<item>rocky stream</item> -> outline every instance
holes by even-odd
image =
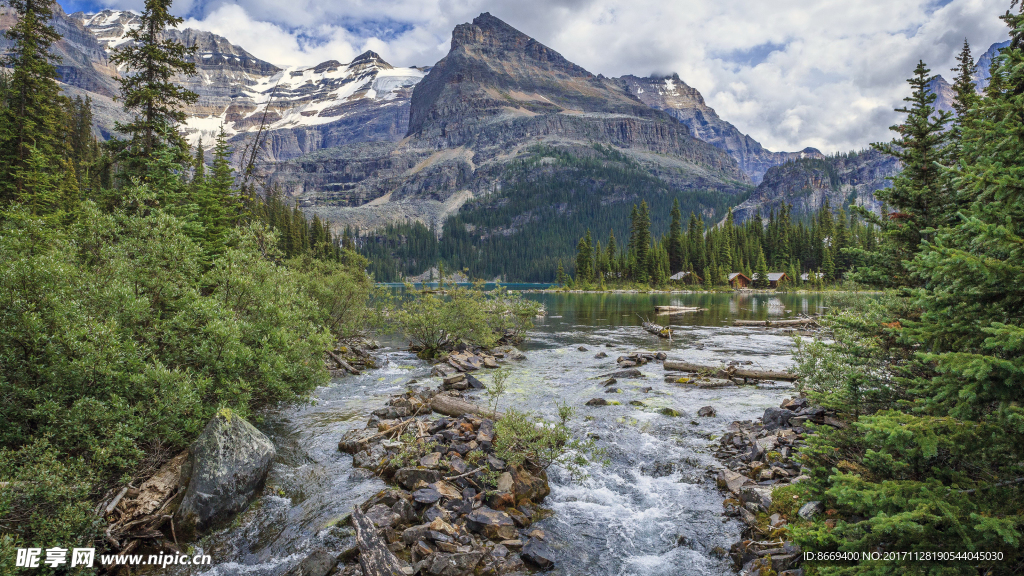
[[[273,441],[276,451],[262,494],[227,527],[202,537],[191,550],[213,556],[213,566],[175,569],[175,574],[246,575],[311,575],[340,557],[337,573],[360,574],[354,555],[358,519],[383,528],[376,537],[411,570],[430,575],[539,573],[564,575],[643,575],[736,574],[737,566],[793,552],[771,538],[775,517],[764,527],[765,503],[760,497],[774,484],[792,481],[800,470],[789,458],[803,431],[798,424],[827,416],[786,400],[795,396],[791,382],[762,380],[744,385],[720,377],[709,379],[666,370],[665,359],[714,366],[783,371],[792,366],[793,328],[732,325],[734,321],[795,318],[820,311],[820,296],[802,294],[530,294],[547,308],[520,350],[493,357],[461,379],[459,370],[438,370],[391,339],[375,354],[379,368],[337,378],[316,392],[312,405],[280,409],[254,424]],[[594,439],[608,462],[589,466],[589,478],[579,484],[556,465],[543,472],[505,465],[489,451],[494,422],[480,413],[457,416],[431,413],[435,396],[488,404],[474,382],[489,383],[495,364],[512,369],[497,410],[516,408],[555,421],[559,402],[577,409],[570,426],[578,437]],[[409,432],[433,442],[429,453],[400,455],[400,436]],[[660,338],[641,328],[646,318],[672,328],[672,339]],[[656,304],[699,308],[684,314],[655,316]],[[498,488],[484,489],[478,484],[485,473]],[[777,422],[761,422],[767,409]]]

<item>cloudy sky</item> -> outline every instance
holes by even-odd
[[[953,59],[966,37],[976,56],[1008,36],[999,16],[1009,7],[1009,0],[639,0],[175,0],[174,11],[187,19],[187,25],[219,33],[259,57],[279,65],[311,65],[331,58],[344,62],[370,48],[395,65],[431,65],[447,53],[452,27],[488,11],[594,73],[610,76],[678,73],[683,80],[698,89],[718,114],[772,150],[797,150],[810,146],[829,152],[864,148],[871,142],[890,138],[888,128],[899,116],[891,111],[907,93],[905,81],[920,58],[949,80]],[[144,0],[76,0],[63,4],[67,12],[108,8],[141,9]]]

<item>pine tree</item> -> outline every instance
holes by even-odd
[[[753,287],[759,289],[767,289],[770,285],[768,277],[768,271],[765,256],[763,250],[760,250],[753,280]]]
[[[687,229],[688,243],[690,250],[690,263],[694,269],[703,270],[706,265],[704,250],[704,239],[703,222],[691,211]]]
[[[110,58],[111,62],[129,70],[119,80],[121,87],[121,100],[126,111],[135,115],[131,122],[116,124],[117,131],[128,136],[128,141],[115,140],[111,142],[124,177],[136,177],[145,182],[151,180],[153,169],[151,165],[160,149],[167,148],[173,152],[175,162],[183,166],[188,163],[188,145],[175,128],[187,118],[183,107],[197,102],[198,95],[173,82],[174,75],[196,75],[195,64],[187,61],[187,57],[195,53],[195,47],[189,48],[174,40],[161,37],[165,29],[177,27],[184,19],[170,14],[171,0],[146,0],[139,26],[130,30],[126,35],[127,41],[118,48]]]
[[[559,260],[557,269],[556,282],[559,286],[565,286],[567,282],[567,278],[561,260]]]
[[[71,174],[64,161],[69,155],[65,137],[66,99],[61,95],[56,80],[56,70],[50,53],[51,47],[60,37],[49,23],[52,17],[51,4],[48,0],[8,0],[7,4],[16,10],[18,21],[4,34],[14,44],[2,63],[11,70],[0,108],[0,203],[25,203],[35,215],[45,215],[76,204],[77,189],[71,192],[71,183],[64,180]]]
[[[195,158],[193,165],[193,185],[200,185],[204,182],[206,166],[205,163],[205,153],[202,142],[202,138],[200,137],[197,144],[197,148]]]
[[[952,104],[955,114],[950,125],[948,136],[950,143],[950,163],[954,165],[958,162],[962,151],[962,141],[963,126],[969,121],[971,109],[976,107],[979,102],[979,97],[976,91],[976,85],[974,79],[977,69],[968,42],[965,38],[963,47],[957,58],[958,64],[951,70],[956,73],[952,87],[954,98]]]

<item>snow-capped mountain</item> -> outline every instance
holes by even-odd
[[[425,69],[393,67],[375,53],[368,51],[346,64],[333,60],[311,66],[282,68],[257,58],[224,38],[212,33],[188,28],[167,31],[166,35],[196,49],[194,59],[197,69],[197,76],[177,79],[186,87],[200,95],[197,104],[188,110],[189,116],[183,128],[188,140],[194,145],[201,139],[205,146],[211,145],[221,127],[235,140],[258,129],[265,119],[271,131],[285,130],[290,132],[278,145],[269,147],[269,160],[283,160],[316,150],[326,142],[340,145],[354,138],[367,140],[400,137],[404,130],[400,120],[407,115],[411,88],[425,75]],[[70,18],[92,33],[108,55],[128,41],[127,33],[139,24],[139,14],[129,11],[105,10],[95,14],[75,13]],[[368,115],[390,117],[398,122],[372,122]],[[385,107],[395,110],[378,110]]]

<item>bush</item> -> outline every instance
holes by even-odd
[[[87,202],[76,225],[62,230],[19,214],[0,223],[0,402],[0,479],[13,489],[0,491],[0,529],[37,545],[67,544],[87,533],[92,518],[86,504],[115,482],[129,481],[143,460],[185,448],[217,409],[228,406],[244,416],[278,402],[300,400],[328,379],[322,356],[337,333],[349,333],[365,316],[365,300],[370,288],[360,269],[336,263],[280,262],[275,235],[259,225],[231,230],[224,250],[203,274],[203,250],[188,234],[187,223],[158,209],[136,208],[153,204],[145,189],[130,191],[123,209],[109,215]],[[64,530],[67,537],[57,539],[52,530]]]
[[[527,330],[533,326],[532,320],[539,310],[539,304],[525,299],[519,293],[511,293],[501,288],[486,293],[479,285],[472,288],[452,287],[443,295],[427,293],[412,297],[404,302],[401,309],[394,313],[397,323],[419,352],[422,357],[431,358],[462,343],[483,348],[491,348],[502,342],[516,343],[522,340]]]
[[[587,478],[586,467],[592,460],[603,461],[603,452],[597,449],[593,439],[581,440],[574,436],[568,425],[574,413],[574,409],[567,405],[559,405],[559,420],[553,423],[533,416],[529,413],[510,409],[496,422],[494,447],[495,453],[499,458],[515,466],[522,466],[526,461],[544,471],[554,464],[558,464],[569,472],[573,480],[581,481]]]

